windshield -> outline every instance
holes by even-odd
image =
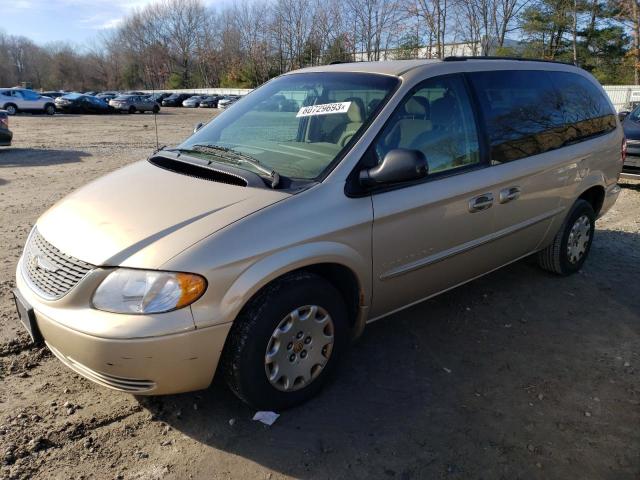
[[[363,73],[322,72],[285,75],[272,80],[235,104],[181,144],[177,149],[190,150],[205,145],[221,147],[253,158],[263,166],[283,176],[295,179],[310,180],[320,177],[362,131],[369,120],[375,116],[400,81],[395,77]]]

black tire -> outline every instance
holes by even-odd
[[[132,114],[136,113],[136,108],[134,106],[130,106],[128,110],[129,115],[130,114]]]
[[[585,200],[579,199],[574,204],[560,229],[549,246],[539,252],[537,256],[538,263],[541,268],[559,275],[566,276],[575,273],[581,269],[588,256],[593,240],[596,215],[591,204]],[[589,222],[588,229],[589,235],[584,249],[584,253],[578,258],[572,261],[569,256],[568,249],[569,239],[572,229],[578,220],[585,216]]]
[[[221,365],[229,387],[239,398],[252,407],[261,410],[280,411],[302,403],[317,394],[326,382],[349,344],[349,326],[347,310],[341,294],[332,284],[321,277],[307,272],[298,272],[286,276],[265,287],[247,304],[233,324],[223,352]],[[308,385],[292,391],[285,392],[272,385],[267,376],[265,368],[265,357],[271,337],[277,327],[290,312],[307,305],[319,305],[332,317],[334,342],[327,364]]]
[[[53,115],[56,113],[55,105],[53,104],[46,104],[44,108],[44,112],[48,115],[52,116]]]
[[[8,115],[15,115],[18,111],[17,106],[13,104],[6,104],[3,109],[7,111]]]
[[[152,110],[153,113],[156,114],[160,111],[160,107],[158,105],[154,105],[153,109]]]

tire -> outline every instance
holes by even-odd
[[[134,106],[130,106],[128,110],[129,115],[130,114],[132,114],[136,113],[136,108]]]
[[[349,327],[347,310],[340,292],[330,283],[320,276],[306,272],[298,272],[286,276],[265,287],[247,304],[233,324],[222,355],[223,373],[230,388],[241,400],[256,409],[279,411],[301,404],[318,393],[326,382],[349,344]],[[318,306],[317,313],[313,318],[324,318],[324,322],[310,324],[312,311],[309,306]],[[309,382],[299,382],[300,377],[293,378],[296,374],[296,368],[309,374]],[[269,365],[266,361],[268,350],[277,351],[273,356],[284,355]],[[286,376],[278,374],[292,367],[292,380],[287,381]],[[333,332],[333,342],[331,346],[324,345],[328,340],[327,333]],[[298,309],[301,313],[296,324],[291,314]],[[294,323],[285,331],[281,324],[286,322]],[[316,362],[328,358],[323,368]],[[307,328],[315,326],[315,333]],[[280,335],[279,340],[274,340],[274,335]],[[296,336],[304,330],[303,337]],[[268,371],[273,377],[270,381]]]
[[[574,274],[581,269],[588,256],[593,239],[596,215],[590,203],[579,198],[574,204],[563,224],[550,245],[538,253],[537,258],[539,266],[545,270],[564,276]]]
[[[153,113],[156,114],[160,111],[160,107],[157,105],[155,105],[152,110]]]
[[[46,114],[51,116],[55,114],[56,112],[55,106],[52,104],[46,104],[44,108],[44,111]]]
[[[8,104],[4,106],[4,110],[6,110],[9,116],[10,115],[15,115],[18,111],[16,105],[12,104]]]

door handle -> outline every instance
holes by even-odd
[[[499,203],[504,204],[517,199],[521,193],[521,188],[517,186],[506,188],[500,191],[499,196]]]
[[[494,198],[492,193],[486,193],[479,196],[472,198],[469,202],[468,209],[469,207],[469,212],[473,213],[485,210],[491,207],[493,203]]]

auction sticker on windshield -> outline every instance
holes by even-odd
[[[321,104],[302,107],[297,113],[296,117],[303,117],[321,115],[340,113],[346,113],[351,105],[351,102],[337,102],[335,103]]]

